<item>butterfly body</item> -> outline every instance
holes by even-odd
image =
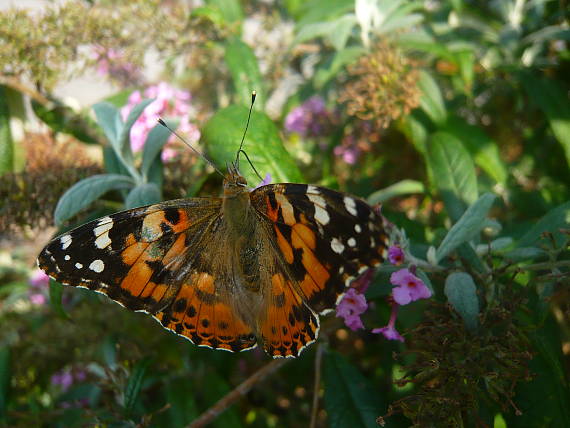
[[[59,282],[100,292],[129,309],[150,313],[165,327],[201,346],[236,352],[253,348],[259,343],[272,357],[295,357],[318,336],[319,316],[333,308],[353,279],[369,268],[379,265],[386,255],[387,239],[380,216],[362,200],[328,189],[309,185],[287,183],[266,185],[251,191],[235,165],[231,165],[224,181],[224,195],[220,198],[196,198],[175,200],[116,213],[83,225],[55,239],[45,247],[38,259],[39,267]]]

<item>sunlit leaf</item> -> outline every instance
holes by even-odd
[[[240,104],[250,107],[252,90],[258,93],[255,106],[260,109],[264,104],[266,99],[263,81],[259,68],[257,60],[253,51],[250,47],[238,38],[232,38],[225,46],[225,61],[232,75],[232,81],[237,93]]]
[[[14,165],[14,158],[13,141],[10,126],[10,112],[4,86],[0,85],[0,176],[7,172],[12,172]]]
[[[243,147],[255,167],[262,177],[267,173],[271,174],[272,182],[302,182],[302,176],[294,160],[285,149],[282,142],[277,129],[270,118],[265,113],[253,111],[249,129],[247,133]],[[226,162],[232,162],[235,158],[244,130],[247,119],[248,109],[243,106],[233,105],[217,112],[207,123],[203,129],[202,137],[213,162],[221,169],[225,169]],[[242,154],[240,164],[240,169],[252,187],[261,180],[254,172]]]

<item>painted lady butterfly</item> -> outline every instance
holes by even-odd
[[[116,213],[85,224],[51,241],[39,255],[38,264],[48,275],[63,284],[86,288],[102,293],[128,309],[149,313],[166,328],[187,338],[196,345],[235,352],[254,348],[259,340],[267,354],[276,357],[295,357],[318,337],[319,316],[334,308],[352,280],[370,267],[378,266],[386,257],[388,239],[380,216],[364,201],[330,189],[303,184],[269,184],[250,191],[235,162],[224,179],[224,195],[220,198],[195,198],[175,200]]]

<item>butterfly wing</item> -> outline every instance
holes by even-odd
[[[378,266],[387,257],[388,237],[382,225],[382,219],[368,204],[357,198],[329,189],[310,185],[286,183],[263,186],[253,191],[251,195],[252,204],[260,215],[270,225],[269,232],[275,245],[276,258],[280,259],[284,276],[290,280],[291,286],[307,306],[318,313],[325,313],[334,308],[350,282],[369,268]]]
[[[252,330],[233,314],[229,296],[222,278],[217,278],[212,260],[204,256],[204,248],[219,248],[214,241],[223,241],[222,234],[213,232],[221,218],[221,199],[211,198],[182,199],[125,211],[99,219],[81,226],[55,239],[44,248],[38,259],[38,265],[49,275],[63,284],[88,288],[105,294],[113,300],[132,310],[148,312],[161,322],[164,327],[186,337],[198,345],[235,351],[255,346]],[[212,302],[211,295],[218,295],[217,302]],[[219,330],[211,329],[215,319]],[[223,337],[220,341],[215,339],[215,334]]]

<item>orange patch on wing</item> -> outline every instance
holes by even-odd
[[[135,263],[130,269],[128,273],[125,277],[121,282],[120,287],[128,291],[131,295],[135,296],[139,296],[144,287],[146,286],[153,272],[151,268],[143,260],[139,260],[139,262]]]
[[[320,289],[324,288],[326,283],[330,279],[330,274],[324,266],[319,261],[311,250],[305,247],[302,256],[302,263],[305,268],[309,274],[316,283]]]
[[[129,266],[133,265],[137,260],[141,254],[141,253],[145,251],[150,244],[145,242],[137,242],[133,234],[130,234],[127,238],[125,243],[126,247],[121,253],[122,262]]]
[[[175,224],[173,224],[169,222],[167,222],[172,228],[175,234],[176,233],[180,233],[188,229],[191,225],[192,224],[185,210],[181,209],[178,209],[179,221]]]
[[[288,264],[292,264],[294,260],[293,250],[289,242],[285,238],[280,231],[276,225],[274,228],[276,235],[278,245],[285,259]]]
[[[266,195],[265,199],[267,207],[267,214],[270,219],[274,222],[276,222],[277,221],[279,212],[279,208],[273,209],[268,195],[267,197]]]
[[[180,234],[172,246],[164,256],[162,261],[165,266],[167,266],[178,256],[184,253],[186,249],[185,240],[185,234]]]
[[[272,288],[271,298],[264,319],[261,323],[261,334],[263,338],[265,350],[271,355],[284,357],[291,356],[297,356],[305,346],[315,340],[318,326],[311,320],[315,319],[309,308],[303,305],[301,296],[296,292],[290,282],[286,281],[281,273],[272,275]]]
[[[313,251],[316,247],[316,236],[314,232],[308,227],[304,224],[298,223],[292,226],[293,231],[292,236],[292,243],[295,248],[299,248],[308,247]]]

